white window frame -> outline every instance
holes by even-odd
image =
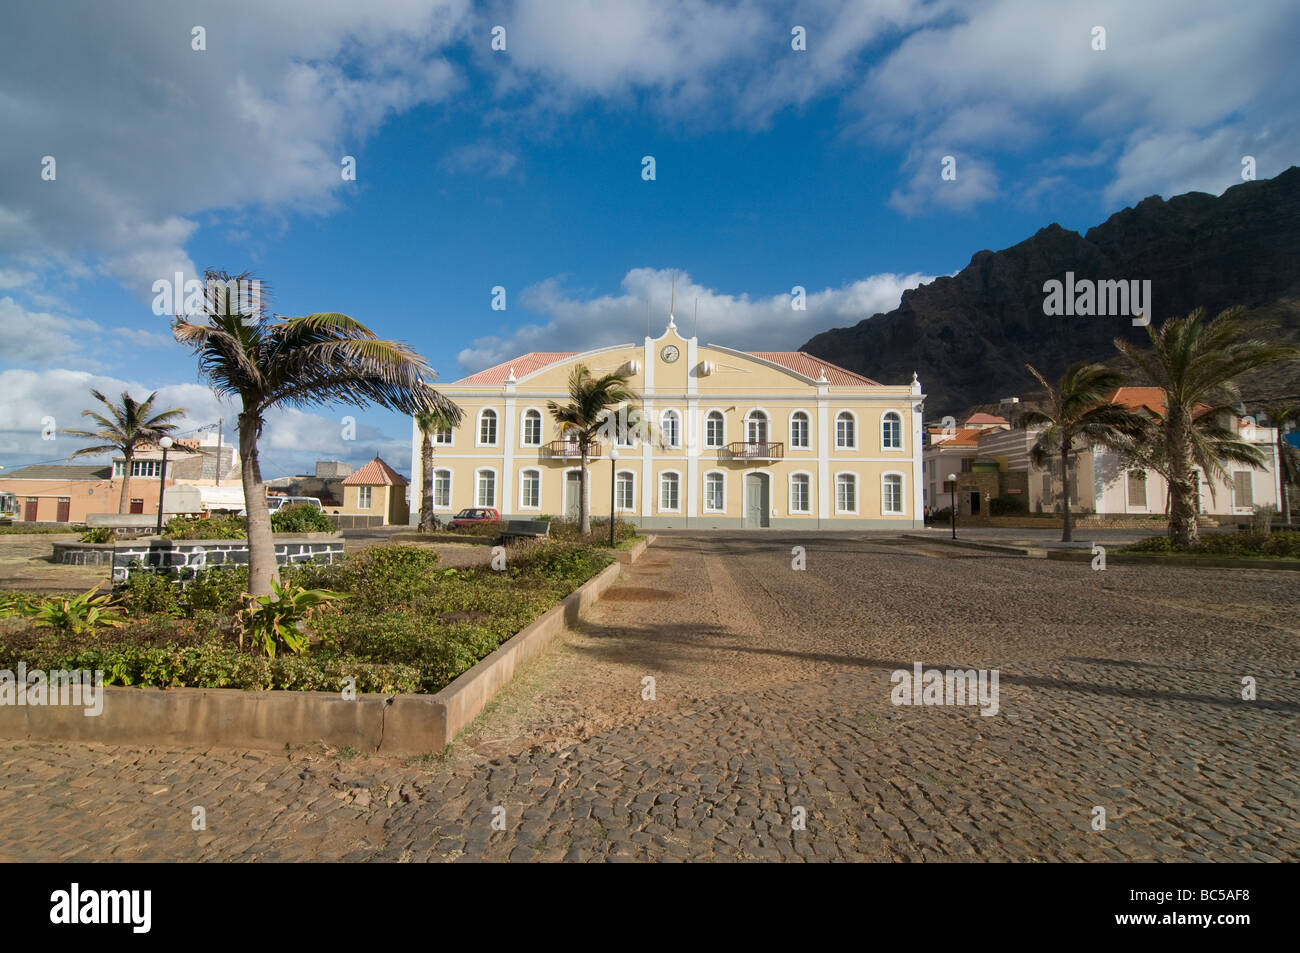
[[[756,407],[750,409],[744,416],[743,425],[744,443],[749,444],[773,443],[772,432],[772,415],[762,407]],[[766,435],[760,440],[750,441],[750,422],[757,422],[757,415],[762,415]]]
[[[494,408],[486,407],[479,410],[477,417],[475,435],[477,447],[498,447],[500,439],[500,432],[501,416]],[[484,419],[489,412],[493,417],[493,440],[489,442],[482,441]]]
[[[521,412],[519,436],[520,446],[532,448],[541,446],[544,440],[544,427],[545,417],[539,407],[528,407]],[[536,415],[537,423],[537,442],[529,442],[527,438],[528,428],[528,420],[531,415]]]
[[[435,467],[432,472],[434,482],[433,485],[433,506],[434,510],[449,510],[452,508],[453,492],[454,470],[448,467]],[[437,501],[437,479],[439,473],[447,473],[447,503],[440,505]]]
[[[666,513],[681,513],[682,493],[682,480],[681,473],[676,470],[665,470],[658,473],[656,491],[657,512]],[[677,507],[664,507],[663,502],[664,498],[663,491],[665,480],[667,476],[672,476],[676,479],[677,497]]]
[[[636,489],[636,471],[628,469],[617,470],[615,476],[615,512],[635,512],[637,500]],[[618,485],[620,479],[625,476],[630,479],[631,487],[631,506],[626,506],[622,505],[619,500]]]
[[[480,467],[475,469],[474,473],[473,508],[488,508],[499,509],[496,500],[499,488],[499,475],[495,467]],[[492,478],[492,501],[485,503],[480,502],[481,478],[482,474],[490,474]]]
[[[792,515],[811,515],[813,511],[813,498],[814,474],[807,471],[794,471],[789,474],[788,481],[788,513]],[[797,477],[802,477],[806,481],[807,491],[807,505],[805,509],[796,509],[794,502],[793,490]]]
[[[519,475],[519,510],[541,510],[543,472],[539,467],[527,467],[520,470]],[[525,488],[529,474],[535,474],[537,483],[537,500],[536,504],[530,504],[525,501]]]
[[[666,449],[680,449],[682,444],[682,414],[674,408],[667,408],[660,413],[659,420],[660,434],[664,438],[663,445]],[[669,429],[665,423],[671,417],[675,423],[672,429],[674,439],[668,442]]]
[[[710,513],[725,513],[727,509],[727,482],[725,470],[711,469],[704,472],[702,485],[703,493],[703,512]],[[722,499],[720,508],[710,506],[708,488],[709,478],[714,476],[721,478],[721,493]]]
[[[724,449],[727,443],[726,434],[727,428],[726,413],[720,408],[710,408],[704,415],[703,421],[704,441],[705,449]],[[715,414],[721,422],[719,441],[715,444],[710,443],[708,434],[709,428],[709,418]]]
[[[366,485],[358,486],[357,493],[357,509],[372,509],[373,498],[372,491],[373,487]]]
[[[434,430],[431,435],[432,439],[432,443],[436,446],[453,446],[455,427],[448,427],[442,430]],[[442,439],[444,434],[446,439]]]
[[[857,414],[853,410],[843,409],[836,412],[833,422],[834,436],[834,449],[839,450],[858,450],[858,437],[860,430]],[[848,443],[840,443],[840,419],[847,416],[852,423],[852,441]]]
[[[882,412],[880,418],[880,429],[879,433],[881,448],[883,452],[905,452],[904,422],[902,413],[896,410],[890,409]],[[898,419],[898,436],[899,442],[898,446],[890,446],[885,444],[885,420],[892,416]]]
[[[906,489],[907,480],[905,474],[899,471],[886,471],[881,474],[880,481],[880,497],[881,515],[886,516],[905,516],[907,512]],[[899,509],[895,510],[886,510],[885,505],[886,501],[885,488],[888,478],[894,478],[898,480],[899,493],[898,497]]]
[[[861,482],[857,473],[852,471],[839,471],[834,474],[833,482],[835,515],[859,515],[861,505],[860,496]],[[853,509],[846,509],[841,507],[839,489],[841,477],[853,478]]]
[[[788,423],[789,446],[793,450],[812,452],[812,415],[806,410],[802,408],[797,408],[789,414]],[[806,443],[798,446],[794,441],[794,427],[795,417],[802,415],[805,423]]]
[[[1139,468],[1130,468],[1124,471],[1125,503],[1126,510],[1135,510],[1146,511],[1150,510],[1151,489],[1152,483],[1150,474],[1147,470]],[[1137,504],[1132,501],[1130,476],[1135,473],[1141,473],[1145,476],[1142,481],[1144,485],[1144,500],[1143,504]]]

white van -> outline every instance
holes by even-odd
[[[319,498],[311,497],[287,496],[273,496],[267,498],[268,510],[270,514],[274,514],[282,509],[297,505],[307,504],[318,510],[322,510],[323,506]],[[239,516],[247,516],[246,510],[241,510]]]

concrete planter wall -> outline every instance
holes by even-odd
[[[74,542],[68,543],[57,543],[53,544],[52,561],[57,564],[70,565],[111,565],[113,561],[114,543],[98,544]]]
[[[617,582],[624,560],[610,565],[435,695],[403,695],[362,694],[347,700],[339,693],[278,691],[258,692],[228,689],[104,687],[102,714],[88,718],[81,707],[0,706],[0,738],[144,745],[190,745],[279,750],[286,746],[322,743],[336,748],[351,747],[381,755],[404,756],[442,751],[512,677],[519,666],[538,653]],[[631,563],[645,551],[644,543],[622,554]]]
[[[115,583],[125,581],[131,573],[145,570],[195,568],[248,565],[248,541],[235,539],[176,540],[151,537],[143,539],[118,542],[113,545],[112,578]],[[274,541],[277,564],[284,565],[314,560],[331,563],[343,555],[344,544],[341,538],[325,533],[310,533],[292,536],[277,536]]]

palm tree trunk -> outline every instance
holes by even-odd
[[[1282,428],[1282,423],[1278,421],[1276,425],[1278,434],[1277,445],[1277,460],[1278,480],[1280,491],[1280,503],[1286,526],[1290,527],[1293,525],[1290,507],[1288,478],[1289,474],[1284,460],[1284,456],[1287,450],[1287,446]]]
[[[272,594],[271,581],[279,582],[279,578],[269,512],[258,458],[257,439],[261,421],[255,416],[241,414],[238,421],[241,462],[241,473],[247,517],[247,536],[249,556],[249,593],[254,596],[266,596]]]
[[[579,514],[580,534],[585,536],[591,533],[590,519],[587,503],[587,479],[588,445],[584,441],[581,446],[580,475],[579,485],[580,489]]]
[[[129,493],[133,455],[130,451],[126,451],[125,457],[122,488],[120,492],[119,509],[119,515],[124,515],[129,514],[130,506],[130,497]]]
[[[422,495],[419,528],[420,532],[431,532],[434,527],[433,496],[433,446],[431,434],[426,431],[422,436],[421,452],[422,470]]]
[[[1187,411],[1169,401],[1168,438],[1167,454],[1170,473],[1170,535],[1175,546],[1183,548],[1194,546],[1198,539],[1198,524],[1196,506],[1197,487],[1193,472],[1191,448],[1191,419]]]
[[[1062,443],[1061,455],[1062,469],[1063,519],[1063,527],[1062,542],[1071,542],[1073,526],[1070,498],[1070,480],[1068,467],[1069,455],[1069,440]]]

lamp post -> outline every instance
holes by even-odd
[[[159,497],[156,530],[157,535],[161,535],[163,523],[163,502],[165,486],[167,455],[167,451],[173,444],[172,437],[165,436],[160,439],[159,444],[162,450],[162,459],[160,475]]]
[[[951,516],[952,537],[955,541],[957,537],[956,532],[956,527],[957,507],[955,495],[957,474],[951,472],[947,477],[950,482],[951,494],[951,502],[950,506]]]
[[[613,548],[615,544],[615,525],[616,503],[616,462],[619,456],[617,448],[611,446],[609,454],[611,462],[611,509],[610,532],[610,547]]]

